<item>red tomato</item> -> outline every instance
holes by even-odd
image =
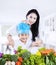
[[[20,58],[19,56],[18,61],[23,62],[23,58],[21,56]]]
[[[17,61],[16,64],[17,65],[21,65],[21,62]]]

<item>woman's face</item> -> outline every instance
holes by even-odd
[[[27,18],[27,22],[30,26],[31,25],[35,23],[37,19],[37,15],[34,13],[32,13],[28,15]]]

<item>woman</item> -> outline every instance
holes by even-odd
[[[31,28],[32,36],[32,41],[35,41],[35,37],[37,37],[39,32],[38,30],[39,26],[39,21],[40,17],[38,11],[35,9],[31,9],[31,11],[30,9],[26,15],[26,21],[25,22],[29,24],[31,26],[30,30]]]

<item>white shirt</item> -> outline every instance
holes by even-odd
[[[15,46],[14,44],[15,48],[14,46],[15,50],[17,50],[18,46],[22,46],[22,49],[29,49],[29,48],[32,43],[31,39],[28,38],[27,42],[25,44],[19,40],[15,40]]]

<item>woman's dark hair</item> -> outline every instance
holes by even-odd
[[[29,10],[26,16],[26,18],[29,14],[34,13],[37,15],[37,19],[35,23],[31,25],[31,29],[32,35],[32,41],[35,41],[35,37],[37,37],[39,32],[38,28],[39,30],[39,21],[40,17],[38,11],[36,9],[32,9],[30,10]]]

